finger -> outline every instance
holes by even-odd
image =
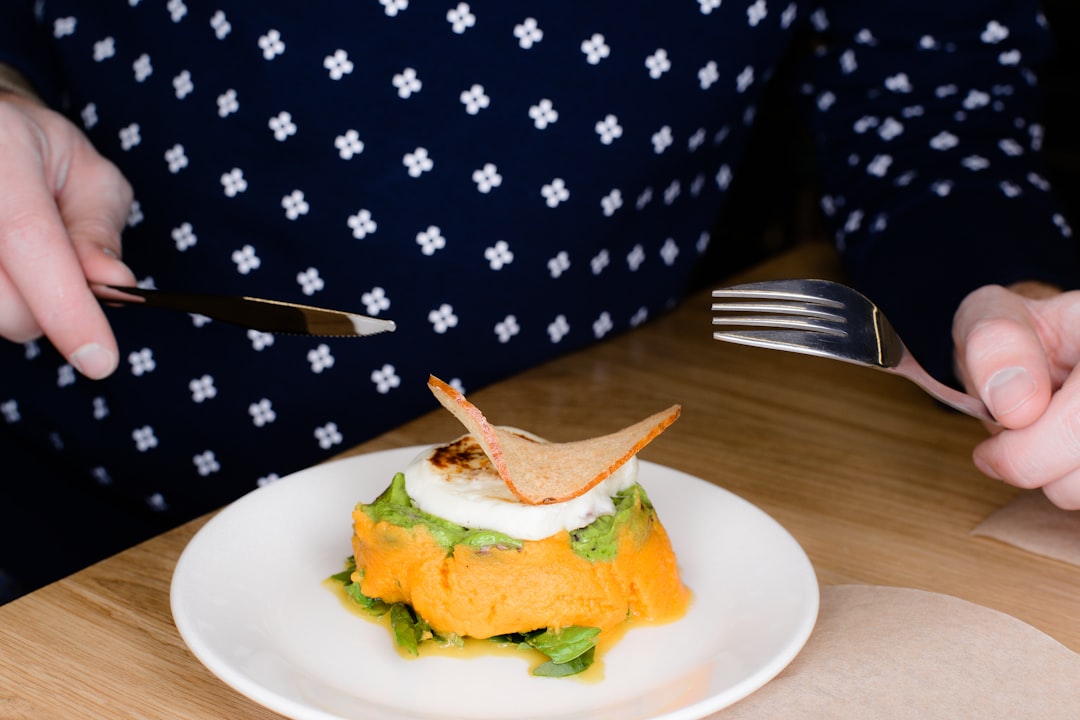
[[[968,388],[982,398],[997,420],[1006,428],[1021,428],[1029,425],[1040,417],[1048,405],[1053,390],[1050,370],[1043,347],[1024,299],[998,286],[987,286],[973,292],[962,303],[955,316],[953,332],[960,374]]]
[[[81,372],[91,378],[101,378],[111,373],[116,367],[118,355],[115,339],[100,306],[89,290],[83,268],[67,234],[62,218],[50,188],[49,169],[42,157],[34,155],[31,147],[14,142],[4,146],[2,160],[21,170],[16,182],[12,182],[10,173],[4,175],[5,181],[0,184],[0,263],[40,327],[60,352]]]
[[[41,337],[43,332],[16,288],[1,266],[0,269],[0,336],[10,341],[18,343],[24,343]]]
[[[1042,490],[1053,504],[1065,510],[1080,510],[1080,470],[1076,470],[1062,478],[1044,486]]]
[[[1054,395],[1043,416],[1027,427],[1004,431],[980,443],[973,452],[973,460],[978,468],[987,475],[1024,488],[1044,487],[1080,469],[1080,373],[1074,373]]]
[[[133,194],[129,183],[112,164],[102,158],[88,146],[84,146],[72,159],[69,177],[77,177],[79,182],[68,182],[58,189],[57,202],[69,237],[87,278],[91,281],[106,284],[129,285],[135,282],[134,275],[122,261],[121,233],[126,223],[133,201]]]
[[[21,193],[26,211],[36,217],[8,216],[0,232],[0,258],[13,284],[41,329],[57,349],[81,372],[92,378],[105,377],[115,368],[117,356],[116,343],[102,310],[90,291],[81,265],[67,237],[55,206],[50,207],[52,197],[32,198],[30,193]]]

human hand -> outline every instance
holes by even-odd
[[[987,475],[1024,488],[1041,487],[1051,502],[1065,509],[1080,510],[1080,368],[1080,291],[1063,293],[1043,285],[1025,283],[1009,289],[991,285],[976,290],[963,301],[954,318],[953,333],[959,374],[970,392],[981,397],[1002,426],[974,449],[973,461]]]
[[[88,282],[131,285],[135,277],[122,262],[120,233],[127,220],[133,197],[131,187],[115,166],[97,153],[83,133],[65,118],[27,95],[0,90],[0,337],[22,343],[45,335],[81,373],[96,380],[111,374],[118,364],[117,342],[100,305],[89,290]]]

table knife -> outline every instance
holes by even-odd
[[[116,286],[91,283],[91,291],[103,302],[109,304],[141,305],[182,311],[265,332],[334,337],[355,337],[395,331],[397,325],[391,320],[288,302],[245,296],[176,293],[138,287]]]

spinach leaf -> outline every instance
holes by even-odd
[[[564,677],[580,673],[587,669],[593,664],[595,657],[595,647],[600,630],[594,627],[570,626],[557,631],[553,630],[536,630],[524,633],[515,633],[493,636],[488,640],[501,644],[517,645],[522,648],[531,647],[550,658],[533,669],[532,675],[547,677]]]
[[[512,633],[490,636],[487,641],[502,645],[521,645],[526,643],[526,641],[531,634],[537,634],[543,631],[536,631],[533,633]]]
[[[532,672],[533,675],[544,677],[565,677],[580,673],[589,668],[594,663],[594,658],[595,648],[591,648],[583,654],[571,660],[564,663],[556,663],[553,661],[547,661],[536,667]]]
[[[331,576],[331,580],[345,584],[351,583],[351,574],[356,571],[357,567],[355,560],[355,557],[351,555],[344,560],[345,569],[342,571]]]
[[[441,647],[451,647],[462,648],[465,644],[464,638],[456,633],[441,634],[432,632],[432,639],[436,641]]]
[[[549,657],[553,663],[563,664],[581,656],[595,647],[600,629],[593,627],[571,626],[557,630],[546,630],[528,637],[525,643],[541,652]]]
[[[360,583],[352,582],[344,585],[344,590],[349,598],[367,612],[376,617],[384,615],[390,607],[381,600],[377,598],[371,598],[363,594],[360,590]]]
[[[430,629],[425,621],[417,616],[407,604],[401,603],[395,603],[390,608],[390,621],[396,643],[410,654],[414,656],[418,655],[418,646]]]
[[[389,608],[387,604],[376,598],[371,598],[363,594],[360,589],[360,583],[352,581],[352,575],[357,570],[354,557],[350,556],[346,560],[346,569],[331,576],[330,580],[342,583],[343,589],[348,597],[367,612],[375,616],[380,616],[386,613]],[[361,578],[363,571],[361,569]]]
[[[352,567],[341,572],[331,575],[330,579],[343,585],[348,584],[352,582],[351,577],[352,574],[355,570],[355,562],[353,561]],[[349,561],[353,560],[350,556]]]

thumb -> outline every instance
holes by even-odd
[[[114,165],[100,156],[87,144],[81,144],[73,151],[68,177],[72,181],[63,183],[56,193],[57,204],[69,237],[88,281],[110,284],[134,284],[134,275],[121,260],[122,252],[121,235],[133,202],[132,187]]]
[[[954,318],[953,335],[959,373],[969,391],[981,397],[997,420],[1006,428],[1026,427],[1039,418],[1047,408],[1053,389],[1046,351],[1040,339],[1030,307],[1025,298],[1000,286],[985,286],[969,294],[961,304]]]

